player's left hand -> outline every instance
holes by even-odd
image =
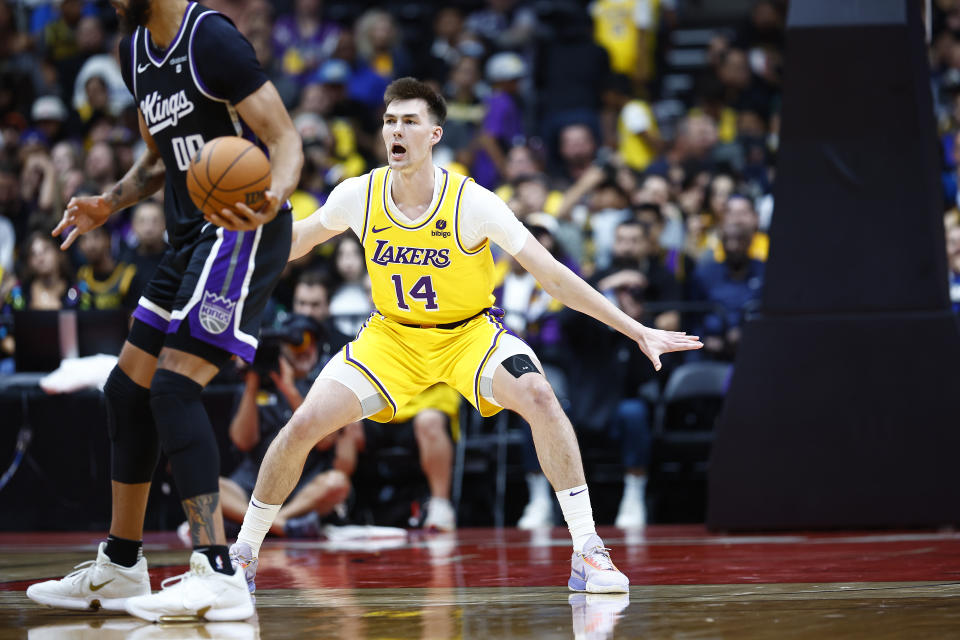
[[[279,196],[268,189],[264,194],[265,202],[259,210],[255,211],[251,209],[243,203],[238,202],[234,204],[233,209],[224,208],[217,212],[206,213],[204,216],[207,221],[231,231],[245,231],[254,230],[258,227],[269,222],[276,216],[281,204]]]
[[[654,365],[655,370],[659,371],[661,367],[660,356],[665,353],[701,349],[703,345],[697,336],[690,336],[683,332],[665,331],[647,327],[643,327],[643,331],[636,340],[641,350]]]

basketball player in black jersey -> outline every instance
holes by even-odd
[[[103,224],[111,215],[163,188],[169,248],[137,307],[128,339],[104,388],[112,450],[112,517],[108,541],[100,544],[97,560],[66,578],[32,585],[26,594],[36,602],[65,608],[124,610],[154,622],[166,616],[196,615],[211,620],[242,620],[254,613],[243,574],[233,572],[225,541],[218,489],[219,451],[199,393],[233,354],[251,362],[256,349],[260,314],[286,262],[290,250],[291,216],[287,198],[296,186],[302,163],[301,141],[275,89],[258,64],[252,47],[226,17],[188,0],[111,0],[128,32],[119,47],[123,77],[139,108],[139,125],[147,149],[131,169],[107,194],[71,199],[53,235],[65,235],[64,250],[82,233]],[[204,219],[188,197],[185,180],[190,159],[205,142],[224,135],[243,136],[260,145],[269,155],[273,179],[263,207],[256,212],[238,202],[229,230]],[[146,503],[160,445],[167,454],[189,523],[194,547],[188,574],[176,584],[152,596],[141,542]]]

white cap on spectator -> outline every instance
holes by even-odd
[[[38,97],[34,102],[31,111],[31,117],[33,121],[52,120],[61,122],[67,120],[67,111],[63,102],[59,97],[51,95]]]
[[[485,69],[488,82],[499,82],[513,80],[521,78],[525,75],[526,71],[525,63],[519,55],[511,52],[503,52],[492,55],[488,60]]]
[[[522,219],[527,227],[535,227],[543,229],[547,231],[552,235],[556,235],[559,227],[557,219],[553,216],[547,213],[541,212],[532,212]]]

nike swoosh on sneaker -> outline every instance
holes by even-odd
[[[97,591],[108,584],[114,581],[114,579],[110,579],[98,585],[94,585],[92,582],[89,587],[91,591]]]
[[[373,234],[379,233],[388,229],[392,226],[388,226],[377,229],[374,225],[371,230]]]
[[[573,491],[569,492],[569,496],[571,497],[575,496],[584,491],[586,491],[586,488],[580,490],[575,492]]]
[[[585,570],[581,570],[579,571],[575,569],[572,569],[572,573],[580,578],[584,580],[586,579],[586,572]]]

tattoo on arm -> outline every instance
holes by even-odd
[[[192,542],[196,546],[215,544],[216,536],[214,523],[219,503],[219,493],[210,493],[197,496],[181,501],[189,522]]]
[[[122,179],[109,191],[107,197],[114,210],[121,209],[136,203],[155,192],[162,186],[165,175],[165,166],[159,155],[148,149],[146,153],[141,156]]]

